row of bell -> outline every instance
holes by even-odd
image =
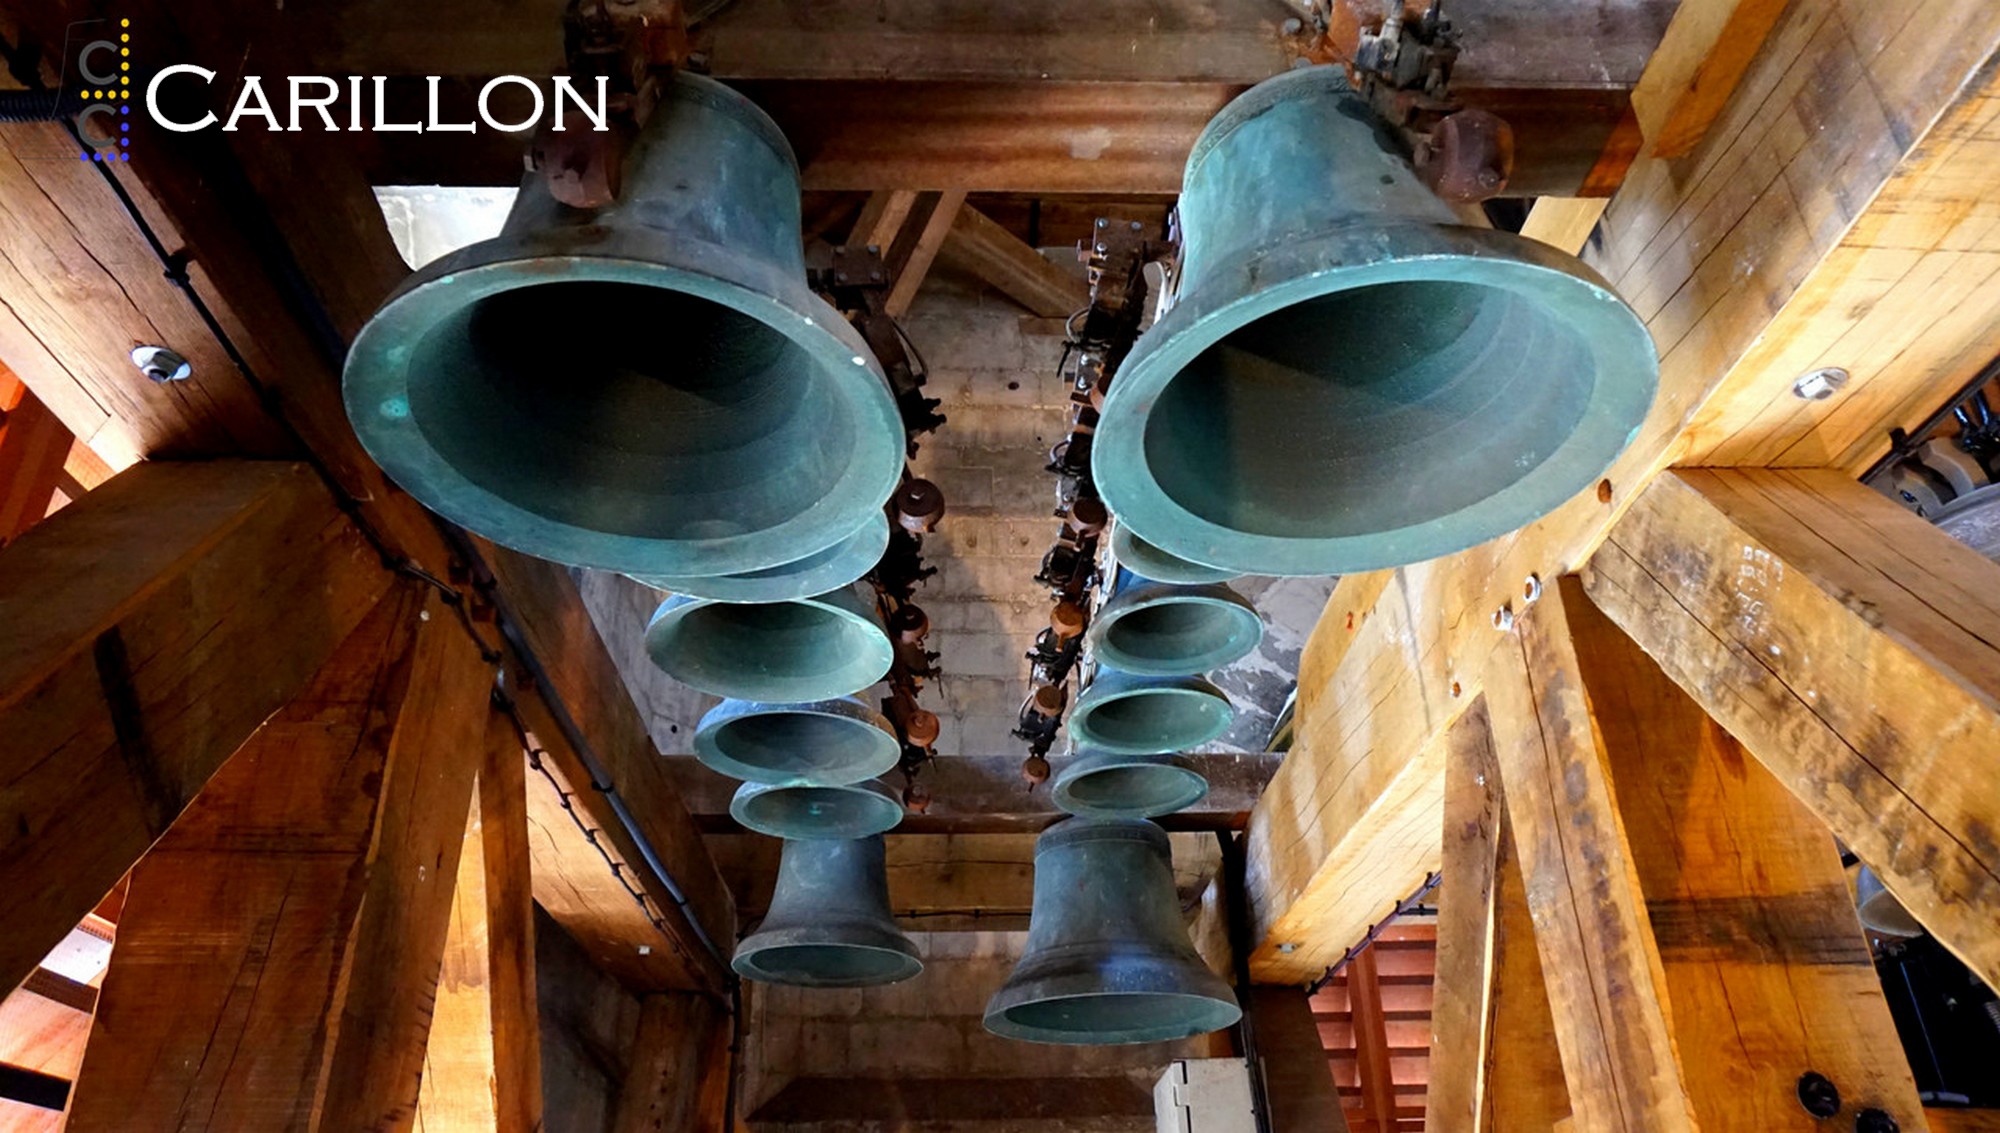
[[[1190,155],[1178,207],[1182,242],[1174,305],[1140,338],[1105,397],[1091,455],[1096,488],[1133,540],[1128,560],[1163,582],[1238,574],[1331,575],[1434,558],[1518,528],[1590,486],[1633,435],[1651,403],[1659,365],[1646,328],[1604,281],[1572,256],[1518,235],[1466,226],[1421,184],[1337,67],[1294,70],[1250,89],[1207,126]],[[789,600],[835,590],[879,553],[880,511],[903,471],[904,430],[883,372],[859,335],[805,284],[798,165],[778,128],[744,97],[707,78],[676,72],[626,157],[620,198],[598,209],[571,209],[530,176],[500,235],[425,266],[386,301],[356,339],[345,368],[345,406],[364,446],[398,483],[439,514],[497,542],[555,561],[666,581],[675,591],[725,600]]]
[[[1139,819],[1077,817],[1052,826],[1037,840],[1030,928],[1022,958],[986,1007],[984,1024],[993,1034],[1026,1041],[1091,1045],[1169,1041],[1232,1026],[1242,1014],[1231,988],[1197,955],[1183,923],[1172,875],[1169,840],[1160,827]],[[895,923],[888,898],[883,841],[879,835],[855,840],[785,843],[772,903],[760,927],[738,945],[731,965],[744,979],[814,988],[868,987],[908,979],[923,971],[917,950]]]

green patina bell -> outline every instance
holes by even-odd
[[[805,284],[797,162],[778,128],[747,99],[711,80],[680,71],[664,84],[657,107],[625,156],[619,199],[596,209],[559,204],[539,175],[528,176],[501,234],[424,267],[390,297],[358,335],[345,366],[347,412],[364,446],[393,479],[432,510],[498,543],[560,562],[635,574],[689,578],[754,572],[817,555],[854,535],[898,485],[904,462],[903,426],[880,367],[858,334]]]
[[[1250,602],[1224,584],[1178,585],[1146,580],[1122,569],[1112,596],[1093,618],[1087,640],[1097,660],[1115,669],[1139,675],[1168,676],[1207,672],[1229,665],[1253,651],[1263,636],[1263,622]]]
[[[849,695],[882,679],[893,659],[893,649],[871,595],[858,586],[787,602],[731,603],[676,595],[660,605],[648,626],[644,645],[653,663],[673,678],[698,690],[725,697],[764,702],[802,702]]]
[[[1031,926],[1025,952],[1007,981],[988,1003],[984,1017],[985,1029],[1003,1037],[1045,1043],[1101,1045],[1175,1040],[1231,1026],[1242,1014],[1229,985],[1208,968],[1191,944],[1176,894],[1167,835],[1158,826],[1140,819],[1080,817],[1066,820],[1044,832],[1037,841]]]
[[[779,602],[811,597],[849,586],[877,565],[888,542],[890,526],[885,512],[878,510],[853,534],[823,551],[796,561],[756,571],[706,577],[693,577],[635,574],[634,580],[673,594],[726,602],[751,603]]]
[[[904,806],[896,792],[879,780],[837,786],[743,783],[730,801],[730,815],[745,828],[768,835],[793,840],[837,839],[850,840],[885,833],[901,821]]]
[[[1239,576],[1239,572],[1203,566],[1169,554],[1133,534],[1128,527],[1118,524],[1113,527],[1110,540],[1114,558],[1121,567],[1128,568],[1141,577],[1161,582],[1194,585],[1225,582]]]
[[[1334,575],[1419,561],[1461,550],[1523,526],[1592,486],[1634,435],[1654,399],[1659,364],[1648,331],[1606,281],[1571,255],[1515,234],[1461,225],[1452,210],[1427,191],[1339,68],[1313,66],[1264,81],[1232,102],[1206,128],[1189,156],[1178,206],[1183,242],[1175,305],[1141,337],[1109,388],[1094,439],[1091,465],[1097,489],[1119,523],[1167,555],[1237,574]]]
[[[1211,682],[1199,676],[1147,677],[1100,667],[1070,714],[1068,729],[1076,747],[1125,754],[1147,754],[1191,750],[1214,740],[1226,731],[1234,716],[1228,697]]]
[[[1168,754],[1140,755],[1095,751],[1075,756],[1056,774],[1051,795],[1057,806],[1070,814],[1112,817],[1151,818],[1180,811],[1202,800],[1209,791],[1209,782],[1199,773],[1184,764],[1177,756]]]
[[[719,773],[752,783],[800,786],[840,786],[874,778],[895,767],[901,755],[901,743],[886,717],[858,697],[841,697],[806,703],[763,703],[728,699],[704,714],[692,740],[697,760]]]
[[[916,976],[923,968],[915,947],[894,922],[889,903],[883,838],[879,835],[853,840],[785,841],[771,906],[758,930],[738,944],[732,962],[733,971],[746,980],[814,988],[860,987],[898,982]]]

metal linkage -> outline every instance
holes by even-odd
[[[1466,108],[1450,91],[1450,79],[1459,51],[1459,35],[1442,11],[1442,0],[1434,0],[1421,16],[1408,16],[1402,0],[1389,0],[1380,24],[1364,29],[1351,68],[1358,90],[1401,140],[1423,182],[1447,201],[1472,204],[1499,196],[1512,172],[1514,150],[1512,129],[1503,119],[1484,110]]]
[[[581,84],[606,83],[609,130],[596,130],[578,107],[558,108],[561,116],[539,132],[528,152],[529,167],[544,177],[554,198],[574,208],[599,208],[614,202],[620,193],[625,155],[658,102],[660,73],[686,63],[689,57],[687,27],[680,0],[621,0],[613,6],[602,0],[570,0],[562,20],[567,70]]]
[[[1172,258],[1173,243],[1149,235],[1140,222],[1099,217],[1090,240],[1078,248],[1091,284],[1091,305],[1071,316],[1061,371],[1070,388],[1071,415],[1069,435],[1050,450],[1046,470],[1057,478],[1055,516],[1063,521],[1054,544],[1044,556],[1035,581],[1049,588],[1054,604],[1049,625],[1039,632],[1026,656],[1031,664],[1030,690],[1012,734],[1030,747],[1022,775],[1032,788],[1048,779],[1047,752],[1052,748],[1068,703],[1067,682],[1081,651],[1092,591],[1099,587],[1098,542],[1110,518],[1090,476],[1090,451],[1099,411],[1115,371],[1137,340],[1148,298],[1145,264]]]
[[[1353,959],[1371,946],[1392,923],[1424,905],[1425,900],[1441,883],[1443,876],[1440,872],[1427,872],[1424,882],[1410,895],[1401,900],[1382,921],[1370,925],[1362,940],[1346,950],[1341,958],[1328,968],[1307,987],[1308,995],[1316,994],[1325,988]]]

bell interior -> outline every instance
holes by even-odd
[[[1003,1009],[1002,1016],[1013,1025],[1041,1032],[1053,1041],[1065,1041],[1057,1036],[1071,1036],[1074,1041],[1089,1041],[1092,1035],[1102,1036],[1103,1041],[1133,1041],[1132,1036],[1165,1039],[1204,1033],[1234,1024],[1238,1015],[1234,1007],[1196,996],[1154,992],[1080,994],[1033,1001]]]
[[[1420,525],[1474,505],[1528,475],[1576,430],[1597,378],[1592,346],[1559,309],[1520,292],[1463,280],[1387,282],[1325,294],[1270,313],[1230,332],[1191,361],[1168,382],[1147,420],[1143,443],[1151,474],[1168,497],[1200,518],[1229,529],[1270,537],[1335,538]]]
[[[893,982],[915,974],[916,961],[900,952],[860,945],[829,943],[802,943],[761,948],[749,956],[746,962],[757,978],[769,982],[815,986],[855,986]]]
[[[1214,729],[1217,714],[1226,710],[1226,702],[1206,695],[1143,691],[1107,700],[1093,706],[1088,716],[1087,729],[1091,736],[1104,743],[1125,747],[1174,747],[1179,737],[1206,734]]]
[[[1174,766],[1136,765],[1108,768],[1075,777],[1064,784],[1064,791],[1079,805],[1106,810],[1135,811],[1174,806],[1197,794],[1200,788],[1190,774]]]
[[[1200,659],[1226,654],[1232,661],[1246,638],[1259,630],[1255,613],[1211,602],[1166,600],[1131,610],[1108,623],[1105,630],[1106,645],[1128,656],[1163,661],[1185,658]],[[1199,663],[1194,668],[1211,667]]]
[[[659,640],[655,658],[670,674],[694,686],[748,699],[796,701],[850,693],[879,679],[888,665],[886,638],[877,627],[825,606],[802,602],[748,604],[708,603],[683,611],[677,624]]]
[[[719,754],[737,763],[766,770],[779,777],[844,776],[866,772],[878,754],[894,742],[870,724],[843,717],[802,712],[782,711],[739,717],[718,727],[711,740]]]
[[[793,832],[824,832],[822,836],[857,836],[845,832],[858,831],[871,834],[879,831],[881,818],[890,817],[892,826],[897,808],[890,800],[866,791],[834,787],[802,786],[764,792],[745,803],[745,818],[763,828]]]
[[[627,282],[569,280],[512,288],[467,304],[432,328],[415,345],[409,371],[409,412],[426,437],[448,463],[480,487],[550,521],[646,539],[708,539],[772,527],[801,514],[825,496],[855,457],[857,424],[829,369],[786,335],[749,315],[700,296]]]

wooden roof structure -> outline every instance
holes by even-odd
[[[1515,123],[1529,234],[1583,255],[1645,319],[1663,358],[1659,400],[1604,481],[1525,529],[1452,557],[1340,580],[1302,659],[1294,746],[1268,777],[1196,823],[1243,831],[1250,973],[1259,984],[1305,986],[1435,871],[1443,871],[1422,1129],[1650,1133],[1810,1129],[1794,1091],[1806,1068],[1910,1130],[1975,1128],[1921,1105],[1859,931],[1834,838],[1875,869],[1925,927],[1991,985],[2000,975],[2000,568],[1856,480],[1889,446],[2000,356],[2000,6],[1989,0],[1692,0],[1595,4],[1494,0],[1465,60],[1467,97]],[[618,1127],[721,1130],[729,1113],[728,952],[740,914],[703,831],[715,802],[661,759],[569,572],[441,524],[386,479],[349,431],[338,390],[344,346],[404,274],[370,185],[507,181],[519,144],[482,136],[190,134],[124,165],[81,162],[58,124],[0,126],[0,585],[0,983],[60,1004],[45,1025],[89,1034],[79,1063],[29,1067],[77,1082],[68,1129],[536,1129],[543,1108],[532,937],[537,905],[605,975],[649,1003]],[[810,215],[881,225],[904,244],[911,296],[932,259],[954,259],[1039,316],[1066,314],[1076,286],[1027,245],[1029,215],[1073,225],[1107,207],[1163,210],[1195,132],[1233,94],[1300,59],[1338,57],[1354,27],[1346,0],[1113,0],[1103,3],[746,0],[693,23],[694,50],[774,115],[801,153]],[[0,5],[12,86],[51,83],[70,20],[127,17],[165,40],[150,50],[232,68],[396,75],[398,91],[559,65],[558,1],[297,4],[34,1]],[[93,915],[117,941],[99,984],[43,976],[45,958]],[[1354,1083],[1380,1130],[1413,1128],[1394,1073]],[[168,341],[194,364],[187,382],[148,383],[127,354]],[[1796,397],[1799,375],[1833,365],[1852,375],[1834,398]]]

